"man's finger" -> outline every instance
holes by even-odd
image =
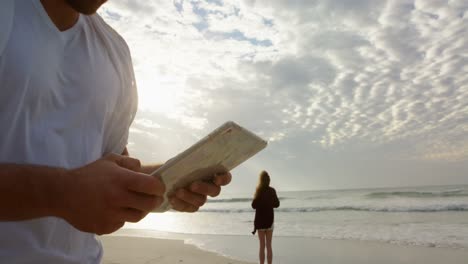
[[[135,223],[140,221],[142,219],[147,215],[147,212],[142,212],[142,211],[130,208],[122,208],[121,213],[120,211],[122,219],[127,222],[131,222]]]
[[[124,183],[127,189],[132,191],[146,194],[150,195],[163,196],[165,190],[165,186],[159,178],[145,174],[141,173],[136,173],[132,172],[131,174],[126,175],[126,179]]]
[[[218,186],[223,186],[227,185],[231,182],[232,178],[232,176],[230,172],[225,172],[227,173],[220,173],[216,174],[213,180],[214,183]]]
[[[178,199],[183,201],[194,206],[199,207],[203,206],[207,199],[206,195],[202,195],[197,193],[195,193],[189,190],[184,189],[180,189],[175,192],[175,197],[179,198]]]
[[[140,172],[141,170],[141,164],[139,160],[137,159],[124,156],[121,156],[123,157],[119,160],[117,162],[118,165],[125,168],[136,172]]]
[[[150,195],[142,193],[138,193],[133,191],[128,191],[125,196],[124,198],[124,202],[123,206],[130,208],[136,209],[144,212],[148,212],[153,210],[161,205],[164,199],[160,196]]]
[[[219,195],[221,188],[215,184],[213,183],[204,182],[200,181],[195,181],[197,182],[192,183],[189,188],[191,192],[197,193],[203,195],[208,195],[212,197]]]
[[[112,153],[106,155],[106,159],[114,162],[121,167],[137,172],[141,172],[141,164],[139,160],[134,158],[129,157],[124,155],[120,155]]]
[[[196,212],[199,208],[182,200],[181,200],[176,197],[172,197],[171,199],[170,197],[170,201],[172,208],[173,209],[177,211],[184,212]]]
[[[125,223],[125,221],[118,221],[114,223],[109,225],[102,229],[97,231],[96,234],[98,235],[102,235],[112,233],[123,227]]]

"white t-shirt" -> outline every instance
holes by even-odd
[[[128,129],[135,113],[136,97],[135,87],[123,87],[122,82],[110,53],[93,21],[98,15],[88,16],[80,15],[78,22],[71,28],[63,32],[59,31],[50,19],[39,0],[15,0],[13,24],[4,50],[0,54],[0,163],[34,164],[68,168],[80,167],[98,159],[109,152],[122,153],[127,143]],[[17,222],[0,222],[0,263],[99,263],[102,255],[102,248],[95,235],[79,231],[60,218],[48,217]],[[124,41],[116,37],[114,41]]]

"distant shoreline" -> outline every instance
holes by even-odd
[[[322,189],[300,190],[276,190],[280,193],[285,193],[306,192],[311,192],[332,191],[361,191],[376,190],[395,189],[416,188],[426,188],[447,187],[455,187],[468,186],[468,184],[449,184],[445,185],[417,185],[395,186],[391,186],[369,187],[362,187],[348,188],[341,188],[333,189],[335,188],[326,189]],[[229,193],[233,195],[237,193]],[[248,194],[246,193],[239,193],[242,194]]]

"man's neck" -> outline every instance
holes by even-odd
[[[60,31],[64,31],[74,26],[78,19],[80,14],[67,4],[65,0],[40,0],[49,17],[55,25]]]

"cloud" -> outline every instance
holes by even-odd
[[[234,120],[272,141],[267,153],[259,161],[273,165],[282,157],[294,164],[294,175],[301,175],[313,158],[322,175],[343,174],[334,167],[343,165],[356,177],[369,180],[371,175],[395,162],[411,167],[400,171],[403,176],[416,172],[440,179],[442,168],[449,170],[446,175],[458,175],[455,170],[450,170],[450,164],[465,164],[468,160],[468,7],[467,1],[410,0],[376,1],[310,0],[166,1],[152,1],[141,3],[120,0],[105,6],[101,13],[127,40],[132,50],[142,103],[139,115],[145,117],[134,122],[132,135],[134,151],[149,154],[137,146],[153,140],[155,149],[171,152],[171,145],[140,131],[145,131],[169,141],[184,138],[194,140],[226,120]],[[359,170],[355,158],[374,160],[375,167],[367,172]],[[439,170],[428,166],[428,162],[437,162]],[[315,178],[314,183],[327,185],[321,178]],[[278,173],[288,170],[277,167]]]

